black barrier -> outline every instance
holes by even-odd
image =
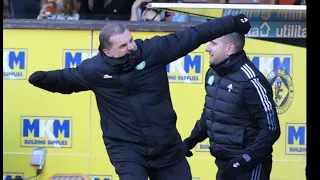
[[[198,23],[186,23],[170,22],[142,21],[117,21],[85,20],[79,20],[75,21],[67,20],[47,20],[25,19],[4,19],[3,24],[3,29],[50,29],[73,30],[100,30],[104,26],[109,23],[118,23],[125,24],[129,30],[134,31],[147,31],[166,32],[170,32],[182,30],[187,27],[193,26]]]
[[[3,29],[42,29],[73,30],[101,30],[102,27],[109,23],[118,23],[125,24],[129,30],[133,31],[152,32],[171,32],[180,31],[187,27],[193,26],[200,23],[191,23],[169,22],[145,21],[114,21],[110,20],[106,21],[98,20],[79,20],[75,21],[69,20],[47,20],[25,19],[4,19],[3,24]],[[306,47],[306,38],[274,38],[252,37],[248,37],[250,38],[257,39],[274,42],[291,45],[302,47]]]

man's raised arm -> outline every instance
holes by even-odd
[[[139,40],[136,41],[139,47],[140,51],[141,59],[145,59],[152,54],[156,57],[157,63],[163,63],[167,64],[180,58],[186,55],[191,52],[197,48],[201,45],[210,41],[217,38],[230,33],[236,32],[244,34],[248,33],[251,27],[250,23],[247,17],[242,14],[234,16],[225,16],[212,20],[208,22],[199,24],[195,26],[186,28],[182,31],[172,33],[168,35],[162,36],[154,36],[153,38],[144,40],[145,41]]]

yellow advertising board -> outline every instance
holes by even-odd
[[[31,73],[40,70],[51,70],[74,67],[80,64],[83,60],[96,54],[99,43],[98,38],[99,31],[55,30],[20,30],[4,29],[4,81],[4,152],[4,179],[12,179],[18,176],[28,177],[34,175],[35,169],[30,164],[31,152],[33,147],[45,147],[47,151],[46,162],[40,178],[46,180],[53,174],[70,172],[87,174],[93,180],[117,180],[118,178],[109,160],[102,138],[102,132],[100,126],[100,117],[97,107],[95,96],[92,92],[83,92],[66,95],[48,92],[32,86],[27,80]],[[273,160],[274,162],[271,179],[292,180],[305,180],[306,149],[306,49],[299,47],[247,38],[245,49],[249,58],[269,80],[272,84],[281,126],[281,136],[274,146]],[[205,44],[187,55],[168,65],[167,70],[173,104],[178,117],[177,126],[183,139],[189,136],[196,121],[200,118],[204,103],[205,94],[204,83],[205,74],[209,67],[208,56],[205,50]],[[188,159],[194,179],[201,180],[214,180],[217,169],[213,158],[208,151],[208,139],[197,145],[193,150],[194,156]],[[164,35],[168,32],[132,32],[134,38],[150,38],[155,35]]]
[[[62,69],[65,59],[63,49],[71,48],[82,49],[91,49],[91,31],[65,31],[35,30],[4,30],[4,63],[4,68],[4,83],[4,127],[5,140],[4,152],[31,152],[32,147],[42,146],[48,148],[48,153],[77,154],[88,154],[89,134],[90,113],[88,110],[90,107],[89,93],[78,93],[71,96],[66,96],[61,94],[48,92],[35,88],[28,83],[27,79],[31,73],[37,70],[47,70]],[[87,136],[80,137],[76,134],[87,134]]]

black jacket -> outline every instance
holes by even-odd
[[[217,66],[211,66],[206,75],[206,93],[204,110],[201,119],[197,121],[196,125],[187,141],[191,149],[198,143],[209,137],[210,141],[210,151],[213,156],[222,160],[229,160],[243,154],[249,154],[253,160],[261,161],[265,158],[271,158],[272,150],[273,145],[280,135],[280,129],[278,117],[273,99],[273,94],[271,85],[265,77],[254,65],[247,57],[244,51],[233,55],[226,60],[221,64]]]
[[[75,68],[68,68],[60,70],[49,71],[39,87],[52,92],[56,92],[64,94],[89,90],[93,91],[95,95],[101,119],[101,126],[104,138],[116,140],[115,142],[122,142],[147,157],[150,157],[150,164],[154,166],[163,166],[180,159],[184,156],[181,146],[181,138],[176,128],[176,123],[177,117],[172,105],[166,69],[167,64],[184,56],[200,46],[200,45],[223,35],[237,31],[235,19],[231,16],[227,16],[196,26],[187,28],[183,31],[174,33],[164,36],[156,36],[150,39],[142,40],[141,39],[135,40],[138,48],[135,52],[122,58],[116,59],[105,56],[102,52],[91,58],[83,61],[81,65]],[[134,157],[122,157],[131,159],[135,160]]]

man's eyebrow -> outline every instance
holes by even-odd
[[[119,46],[120,47],[122,47],[126,45],[128,43],[124,43]],[[131,36],[130,43],[133,39],[133,36]]]
[[[120,47],[122,47],[126,45],[128,43],[124,43],[119,46]]]

